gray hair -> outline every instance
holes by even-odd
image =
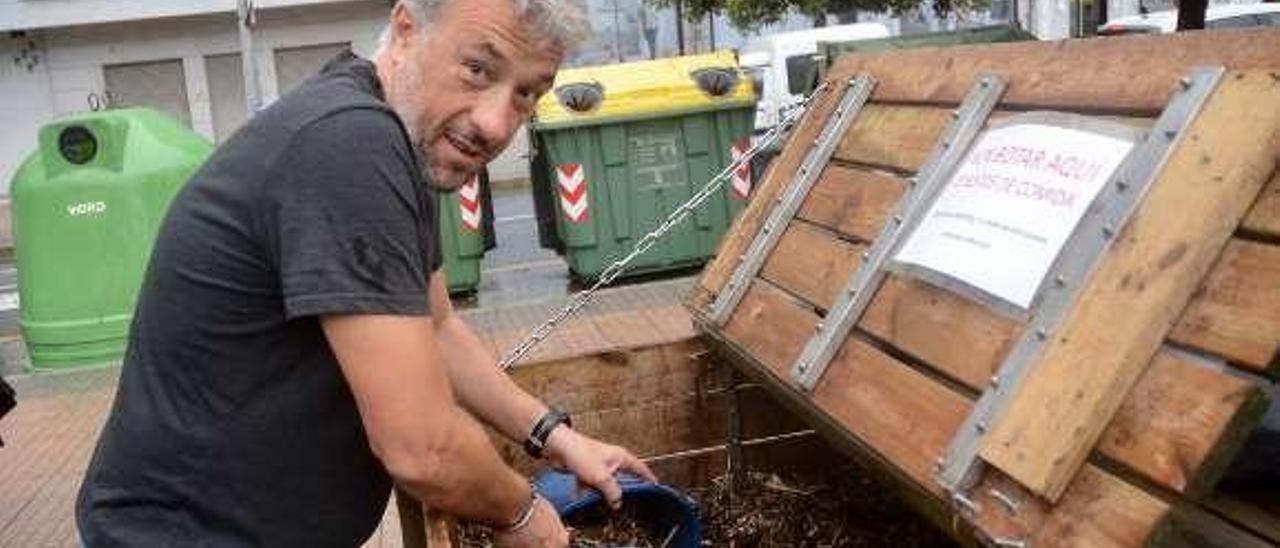
[[[570,51],[590,36],[591,32],[585,0],[511,0],[521,17],[537,36],[549,40]],[[454,0],[397,0],[396,4],[404,4],[416,21],[426,30],[435,21],[444,7]],[[389,25],[381,34],[378,41],[378,51],[383,50],[390,39],[391,30]]]

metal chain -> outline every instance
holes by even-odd
[[[786,114],[780,122],[764,134],[758,141],[736,160],[732,162],[717,174],[687,201],[676,208],[660,225],[640,239],[630,252],[623,258],[614,262],[603,271],[592,286],[575,294],[567,304],[534,329],[523,341],[509,350],[499,362],[499,368],[504,371],[510,368],[550,335],[557,326],[587,305],[601,288],[607,285],[624,272],[629,264],[657,243],[659,239],[686,219],[719,191],[729,176],[746,163],[751,161],[758,152],[776,142],[809,108],[814,100],[829,87],[830,82],[824,82]]]

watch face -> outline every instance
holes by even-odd
[[[98,149],[98,144],[96,139],[88,129],[82,126],[71,126],[66,128],[59,134],[58,145],[61,155],[70,163],[80,165],[87,163],[95,157]]]

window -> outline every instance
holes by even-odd
[[[187,93],[185,75],[181,59],[103,66],[105,87],[114,107],[146,106],[168,114],[189,127],[191,123],[191,116]]]
[[[746,67],[745,70],[752,84],[754,93],[759,97],[763,97],[765,89],[765,76],[763,67]]]
[[[344,43],[327,44],[290,48],[275,49],[274,56],[278,87],[278,96],[282,96],[292,89],[320,71],[327,62],[343,50],[349,49],[349,43]]]
[[[818,68],[816,59],[811,55],[797,55],[786,58],[786,66],[788,82],[788,89],[790,94],[804,94],[815,88],[818,76]]]

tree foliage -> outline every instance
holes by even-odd
[[[726,16],[737,28],[750,30],[757,29],[761,26],[779,21],[791,10],[819,20],[829,13],[841,13],[853,11],[904,13],[917,9],[931,9],[940,16],[959,11],[969,11],[988,4],[989,0],[898,0],[645,0],[649,5],[662,8],[674,7],[679,2],[685,18],[690,21],[698,21],[713,13]]]

